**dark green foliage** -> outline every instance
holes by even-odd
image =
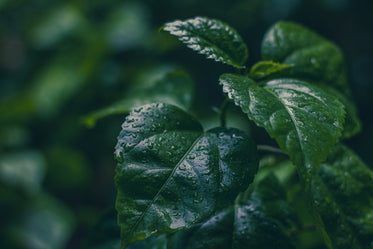
[[[198,53],[206,55],[207,59],[211,59],[239,68],[243,68],[248,56],[248,50],[240,35],[232,28],[228,25],[218,20],[202,17],[198,17],[182,21],[177,21],[166,23],[163,29],[178,37],[178,39],[190,48]]]
[[[309,80],[325,87],[333,89],[336,97],[345,104],[347,113],[346,124],[344,134],[347,137],[351,137],[360,131],[360,122],[357,116],[356,110],[354,102],[350,100],[351,96],[347,81],[346,67],[343,55],[339,48],[333,42],[328,41],[312,31],[298,24],[287,22],[278,22],[269,29],[262,42],[261,52],[264,60],[272,60],[293,66],[282,73],[283,75]]]
[[[333,248],[355,248],[357,249],[362,248],[366,249],[371,248],[373,241],[373,218],[372,214],[373,192],[373,173],[361,160],[356,154],[344,146],[338,145],[330,154],[327,161],[323,163],[318,171],[318,175],[313,177],[311,190],[314,201],[314,208],[319,215],[322,221],[322,227]]]
[[[284,229],[288,225],[284,221],[288,218],[283,215],[291,213],[291,209],[286,202],[286,196],[274,175],[270,175],[257,185],[253,190],[249,189],[246,194],[240,195],[232,207],[219,213],[203,223],[197,225],[189,232],[184,237],[181,243],[184,247],[175,247],[178,249],[184,248],[189,249],[219,249],[230,248],[234,249],[245,248],[281,248],[288,249],[295,248],[291,243]],[[174,248],[172,242],[170,248]]]
[[[327,156],[330,150],[338,140],[341,134],[343,128],[344,114],[343,105],[335,98],[327,94],[320,89],[303,81],[291,79],[281,79],[271,80],[267,82],[262,86],[251,79],[243,76],[230,74],[225,74],[220,77],[220,82],[223,86],[223,91],[228,94],[229,98],[233,100],[257,125],[265,128],[271,137],[275,138],[282,150],[287,153],[298,168],[298,170],[302,177],[308,184],[312,176],[313,172]]]
[[[237,194],[247,188],[252,181],[258,167],[258,161],[255,145],[249,136],[236,129],[218,128],[203,132],[201,126],[194,118],[174,106],[163,104],[152,104],[135,109],[126,119],[122,127],[115,153],[119,163],[117,167],[115,179],[118,192],[116,207],[119,214],[118,221],[121,227],[122,248],[133,241],[188,227],[208,217],[234,200]]]
[[[371,248],[373,233],[372,208],[373,174],[355,154],[338,143],[341,137],[350,137],[360,130],[360,125],[348,88],[343,56],[337,46],[304,27],[290,22],[278,22],[267,32],[262,43],[262,55],[264,60],[257,63],[245,74],[222,74],[219,80],[224,92],[256,125],[265,128],[269,135],[277,141],[282,153],[286,153],[292,162],[274,163],[270,168],[259,169],[258,177],[252,182],[258,168],[258,160],[254,143],[249,136],[238,130],[225,127],[226,100],[219,111],[222,126],[204,132],[201,124],[190,115],[175,106],[167,104],[149,104],[133,110],[123,124],[115,150],[115,156],[118,161],[115,180],[118,191],[116,206],[121,233],[122,248],[134,249],[141,248],[158,249],[289,248],[304,247],[304,243],[294,240],[292,236],[302,236],[304,227],[319,228],[328,248]],[[211,58],[242,69],[248,53],[245,45],[236,31],[218,20],[197,17],[183,21],[176,21],[166,24],[163,29],[176,36],[190,48]],[[301,214],[299,208],[310,203],[312,207],[307,215]],[[282,175],[280,183],[272,172]],[[294,173],[291,163],[297,167],[298,177]],[[297,192],[305,195],[297,200]],[[295,204],[295,209],[290,207],[290,203]],[[275,147],[269,151],[279,151]]]
[[[0,0],[0,195],[0,248],[9,249],[161,249],[230,249],[281,248],[316,249],[372,249],[373,225],[372,148],[372,100],[373,35],[369,21],[373,2],[361,0],[326,0],[314,1],[290,0],[174,1],[122,1]],[[125,121],[116,150],[116,162],[113,158],[113,149],[120,125]],[[197,14],[214,17],[192,17]],[[294,20],[298,23],[278,20]]]

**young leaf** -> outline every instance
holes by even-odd
[[[248,50],[246,46],[238,32],[228,25],[218,20],[204,17],[196,17],[183,21],[177,20],[177,21],[166,23],[163,28],[163,30],[167,31],[171,34],[178,37],[178,39],[190,48],[195,51],[206,56],[208,59],[212,59],[238,68],[244,68],[244,64],[248,57]]]
[[[272,74],[282,71],[291,67],[291,65],[284,64],[271,61],[261,61],[257,63],[250,69],[250,77],[256,80],[264,78]]]
[[[137,241],[131,244],[124,249],[170,249],[168,245],[168,243],[167,234],[163,234],[157,237],[150,237],[146,239],[141,241]],[[115,248],[116,249],[120,247]]]
[[[220,77],[220,82],[223,86],[223,90],[248,116],[252,120],[259,126],[265,128],[271,137],[275,138],[280,147],[284,152],[288,153],[291,159],[296,166],[301,177],[308,184],[314,171],[327,156],[330,151],[338,140],[343,129],[344,113],[343,105],[335,98],[329,95],[317,87],[309,84],[303,81],[292,79],[278,79],[269,81],[262,87],[249,78],[239,75],[229,74],[225,74]]]
[[[345,66],[343,55],[338,47],[307,28],[301,25],[290,22],[277,22],[268,30],[263,39],[261,49],[263,60],[269,60],[294,65],[290,70],[290,76],[302,76],[308,78],[312,78],[321,81],[338,88],[342,92],[348,90]]]
[[[95,111],[83,118],[84,123],[89,127],[93,127],[99,118],[100,119],[115,114],[129,113],[133,109],[140,106],[156,102],[163,102],[175,105],[187,109],[190,107],[192,101],[193,91],[193,82],[188,74],[182,70],[172,70],[160,68],[161,72],[152,73],[135,84],[132,84],[126,93],[123,99],[99,110]]]
[[[301,25],[289,22],[278,22],[270,28],[264,37],[261,50],[263,59],[276,61],[281,63],[294,65],[281,73],[283,77],[294,77],[306,79],[318,82],[319,85],[324,85],[336,89],[340,93],[336,95],[340,101],[347,100],[351,108],[346,109],[347,113],[346,122],[349,125],[345,127],[344,136],[347,137],[354,135],[360,131],[360,122],[357,116],[355,105],[351,99],[351,94],[348,86],[346,68],[343,54],[335,44],[323,38],[314,32]]]
[[[252,139],[242,132],[236,129],[218,128],[203,132],[201,125],[192,117],[177,107],[166,104],[152,104],[135,109],[126,119],[122,126],[115,152],[116,157],[119,162],[116,169],[115,183],[118,190],[116,206],[119,215],[118,222],[121,227],[122,248],[134,241],[188,227],[212,215],[216,210],[225,206],[230,203],[240,191],[244,190],[252,181],[258,167],[258,161],[256,147]]]
[[[234,206],[219,213],[202,223],[196,225],[188,231],[177,232],[173,237],[177,235],[177,240],[173,238],[169,241],[169,248],[174,249],[221,249],[230,248],[234,249],[253,248],[271,249],[276,248],[286,249],[295,248],[288,237],[285,229],[286,225],[282,221],[283,217],[291,213],[291,207],[285,202],[286,196],[276,178],[272,174],[260,184],[253,191],[248,198],[242,195],[240,199]]]
[[[356,249],[371,249],[373,244],[373,173],[361,160],[356,154],[344,146],[340,145],[333,149],[326,162],[322,163],[317,175],[312,180],[311,191],[313,195],[315,209],[322,221],[322,228],[329,244],[330,248],[341,249],[353,248]]]

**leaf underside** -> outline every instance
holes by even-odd
[[[223,90],[248,116],[252,120],[259,126],[265,128],[271,137],[275,138],[281,149],[288,154],[293,162],[297,167],[299,173],[303,180],[308,184],[314,171],[327,156],[329,152],[337,142],[343,129],[344,113],[344,107],[337,99],[327,94],[317,87],[309,84],[303,81],[292,79],[278,79],[267,82],[263,87],[258,85],[255,81],[243,76],[231,74],[225,74],[220,77],[220,82],[223,86]]]
[[[176,37],[189,48],[197,52],[206,56],[207,58],[233,66],[237,68],[244,68],[244,64],[248,57],[248,50],[239,33],[227,24],[215,19],[212,19],[204,17],[196,17],[182,21],[179,20],[167,23],[164,25],[163,29]]]
[[[122,126],[122,130],[118,138],[115,154],[119,162],[116,169],[115,183],[118,190],[116,206],[118,213],[118,222],[121,227],[122,248],[135,241],[144,239],[150,236],[173,231],[188,227],[208,217],[217,210],[229,204],[239,192],[244,190],[252,181],[258,167],[258,161],[255,143],[246,134],[236,129],[218,128],[203,132],[201,125],[192,117],[177,107],[165,104],[152,104],[135,109],[126,119]]]

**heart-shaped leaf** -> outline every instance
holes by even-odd
[[[252,139],[243,132],[236,129],[218,128],[203,132],[201,125],[192,117],[177,107],[165,104],[151,104],[135,110],[128,116],[122,126],[122,130],[118,138],[115,154],[119,162],[116,169],[115,183],[118,190],[116,206],[119,215],[118,222],[121,227],[122,248],[134,241],[188,227],[210,216],[218,209],[230,204],[239,192],[244,190],[252,181],[258,167],[258,161],[256,147]]]
[[[321,219],[321,227],[324,231],[325,238],[330,248],[341,249],[353,248],[356,249],[371,249],[373,244],[373,173],[356,154],[344,146],[340,145],[333,149],[326,162],[322,164],[318,171],[318,175],[312,179],[311,191],[313,196],[315,209]]]
[[[297,167],[299,173],[308,185],[313,172],[327,156],[329,152],[337,142],[343,129],[344,114],[344,106],[335,98],[326,93],[321,89],[306,82],[293,79],[282,79],[272,80],[268,82],[262,87],[249,78],[239,75],[229,74],[225,74],[220,77],[220,82],[223,86],[223,91],[228,94],[229,98],[233,100],[257,125],[265,128],[271,137],[275,138],[280,147],[284,152],[288,153],[291,159]]]
[[[335,88],[336,96],[341,102],[349,101],[348,108],[346,108],[347,113],[346,118],[346,124],[344,132],[344,137],[351,137],[360,131],[360,121],[357,117],[357,114],[354,102],[351,99],[351,95],[348,84],[347,79],[346,67],[343,54],[335,44],[327,40],[305,27],[301,25],[290,22],[278,22],[269,29],[263,39],[261,51],[264,60],[272,60],[293,66],[281,72],[282,77],[295,77],[310,80],[320,85],[325,85],[330,88]]]
[[[182,21],[178,20],[164,24],[163,30],[167,31],[171,34],[175,36],[188,47],[197,52],[204,55],[209,59],[213,59],[220,62],[239,68],[244,68],[244,64],[248,57],[248,50],[239,33],[227,24],[215,19],[212,19],[204,17],[196,17]]]

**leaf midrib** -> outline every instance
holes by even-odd
[[[228,56],[228,60],[226,64],[229,64],[236,67],[242,68],[245,66],[241,65],[245,63],[237,63],[235,59],[230,55],[229,54],[230,51],[228,51],[228,53],[224,50],[216,45],[215,44],[215,43],[206,37],[201,36],[199,33],[194,30],[194,26],[189,23],[187,24],[192,27],[190,30],[186,29],[192,36],[197,37],[202,40],[211,45],[209,46],[212,47],[216,49],[219,52],[224,55]],[[189,37],[185,35],[184,35],[183,37]],[[218,60],[222,62],[224,61]],[[241,42],[243,42],[242,39]],[[201,51],[200,49],[199,52]],[[208,30],[207,28],[206,30]]]
[[[176,165],[171,172],[169,176],[156,194],[153,198],[151,202],[146,208],[142,214],[137,220],[136,222],[131,229],[129,234],[133,234],[135,230],[149,209],[155,202],[158,198],[158,197],[172,177],[180,165],[186,158],[187,156],[199,141],[205,134],[205,132],[202,132],[194,141],[188,149],[184,154],[183,156]],[[198,131],[193,131],[196,132]]]
[[[283,106],[289,115],[292,121],[292,124],[296,130],[297,135],[301,149],[302,153],[303,151],[303,146],[304,148],[303,141],[300,137],[300,134],[302,134],[299,129],[296,125],[296,120],[294,116],[285,103],[279,97],[279,96],[274,93],[271,89],[267,87],[263,87],[264,91],[265,90],[276,98]],[[287,148],[286,149],[287,151]]]

